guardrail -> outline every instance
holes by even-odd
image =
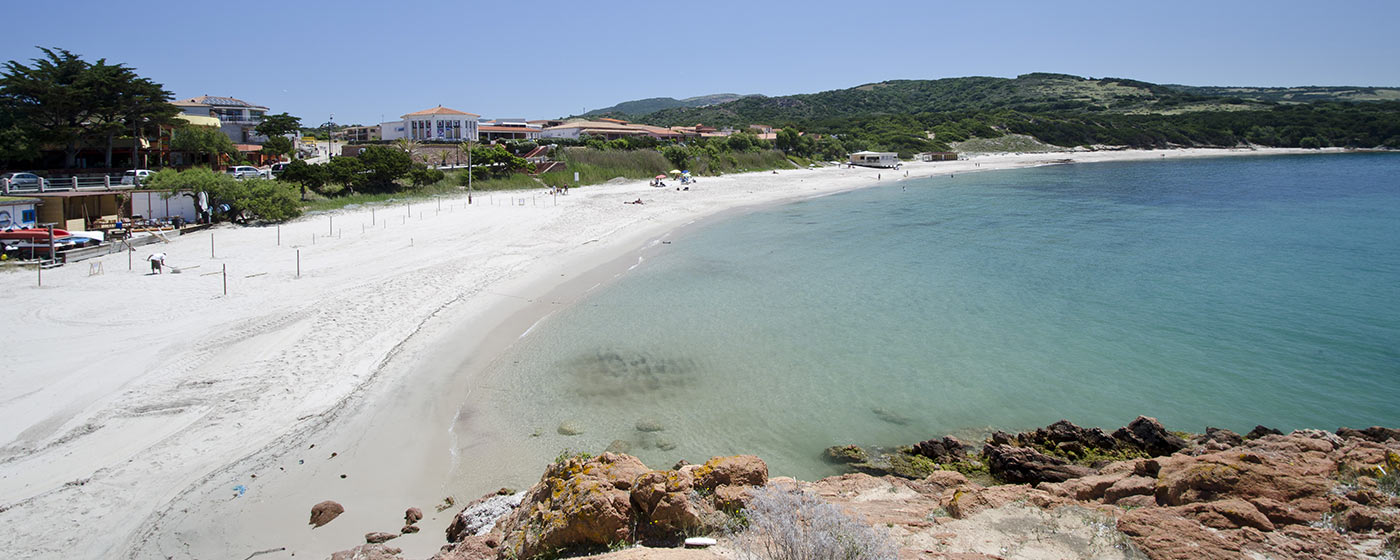
[[[7,194],[30,194],[50,192],[79,191],[90,190],[133,189],[138,185],[127,185],[121,184],[121,176],[104,175],[96,177],[81,177],[77,176],[65,177],[41,178],[38,185],[27,184],[23,185],[13,185],[9,179],[0,179],[0,192]]]

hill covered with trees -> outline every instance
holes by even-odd
[[[1325,87],[1271,88],[1200,87],[1155,84],[1123,78],[1086,78],[1061,74],[1035,73],[1012,78],[973,77],[932,80],[895,80],[818,93],[773,97],[747,97],[711,106],[667,108],[635,118],[652,124],[730,126],[762,124],[837,137],[845,150],[875,149],[902,152],[948,149],[950,143],[976,138],[995,138],[1008,133],[1027,134],[1049,144],[1067,147],[1101,145],[1136,147],[1263,145],[1293,147],[1343,146],[1364,148],[1385,147],[1400,148],[1400,88]]]

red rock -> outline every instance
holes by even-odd
[[[1217,501],[1179,506],[1179,511],[1183,514],[1194,518],[1205,526],[1220,529],[1236,529],[1244,527],[1249,527],[1264,531],[1272,531],[1276,528],[1271,521],[1252,504],[1240,499],[1229,499]]]
[[[376,543],[361,545],[349,550],[336,552],[330,556],[330,560],[403,560],[400,555],[402,550],[398,548],[394,548],[383,544]]]
[[[696,487],[704,489],[713,489],[723,485],[738,485],[761,486],[767,483],[768,477],[768,470],[766,464],[758,457],[751,455],[739,455],[727,457],[714,457],[694,470]]]
[[[377,532],[366,533],[365,538],[366,542],[372,544],[383,543],[393,539],[399,537],[401,533]]]
[[[1104,498],[1106,490],[1130,476],[1126,471],[1112,474],[1103,474],[1086,476],[1069,480],[1059,483],[1042,483],[1036,487],[1053,494],[1067,497],[1082,501],[1095,501]]]
[[[342,505],[334,501],[326,500],[312,507],[309,524],[315,527],[321,527],[330,522],[340,515],[345,511]]]
[[[1139,476],[1129,476],[1120,479],[1103,492],[1103,503],[1116,503],[1126,497],[1143,495],[1150,496],[1154,494],[1157,482],[1155,478]]]
[[[410,507],[405,512],[405,523],[411,526],[423,518],[423,513],[418,507]]]
[[[1112,503],[1121,508],[1126,509],[1152,507],[1158,506],[1155,497],[1151,495],[1135,495],[1123,497]]]

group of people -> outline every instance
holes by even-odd
[[[550,186],[549,190],[549,194],[553,195],[558,194],[568,195],[568,188],[565,184],[565,186]]]

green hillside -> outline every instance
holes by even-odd
[[[746,97],[740,94],[722,93],[692,97],[684,99],[676,99],[668,97],[660,97],[629,101],[623,102],[610,107],[594,110],[577,116],[588,117],[595,117],[612,115],[627,117],[644,115],[658,111],[672,108],[701,107],[734,101]]]
[[[1219,97],[1233,97],[1251,101],[1278,103],[1308,103],[1322,101],[1366,102],[1373,101],[1400,101],[1400,88],[1339,86],[1323,87],[1316,86],[1271,88],[1259,87],[1187,86],[1169,84],[1169,88],[1192,95]]]

